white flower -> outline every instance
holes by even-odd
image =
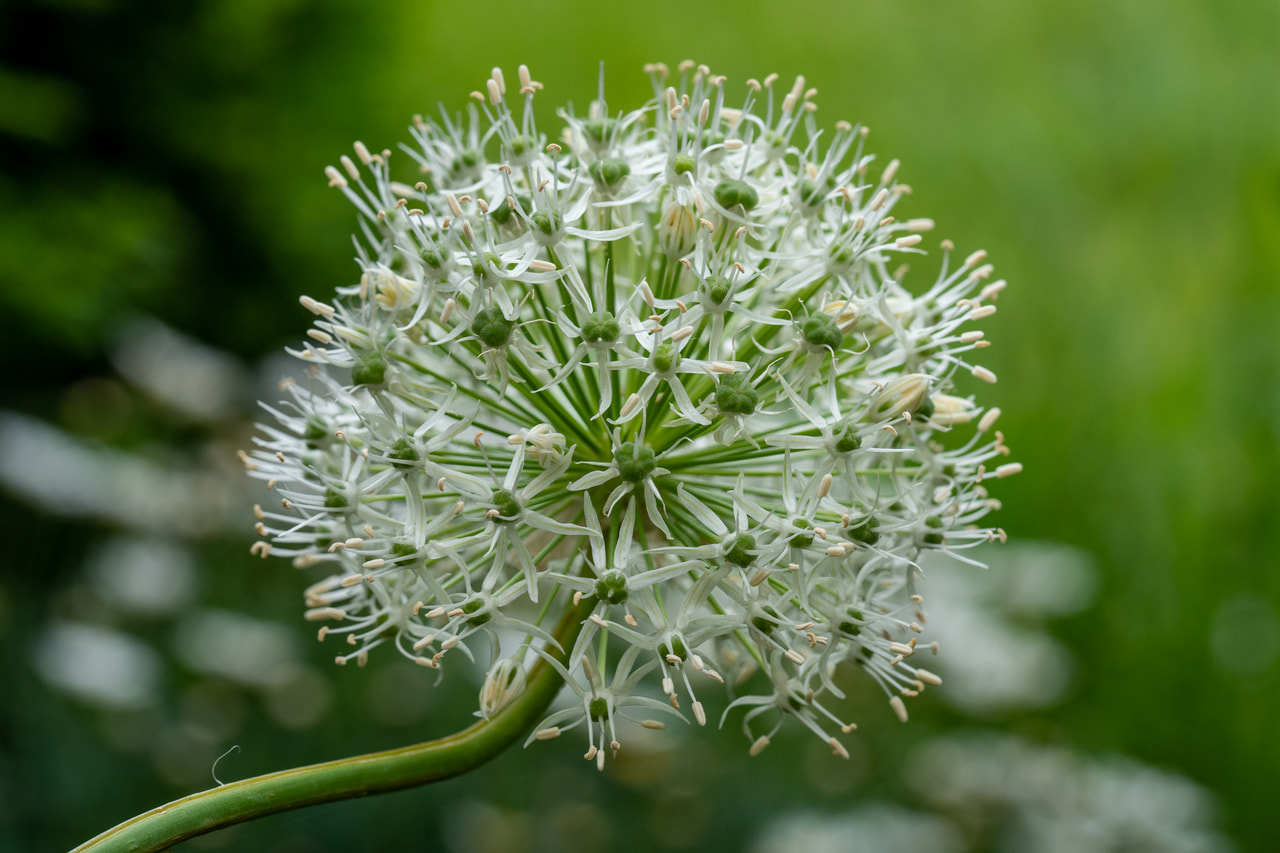
[[[339,659],[361,661],[386,642],[421,664],[438,669],[449,650],[490,647],[481,714],[493,714],[521,690],[524,666],[552,642],[545,626],[573,599],[595,599],[562,673],[582,705],[551,715],[534,738],[586,723],[594,761],[617,747],[616,720],[639,708],[677,711],[683,693],[698,724],[707,718],[696,692],[732,680],[757,752],[777,728],[757,736],[751,726],[768,711],[795,718],[845,755],[833,729],[853,730],[832,710],[842,691],[841,662],[863,669],[890,694],[893,711],[938,678],[915,664],[923,622],[919,555],[926,550],[954,555],[1005,534],[987,526],[987,480],[1018,472],[994,420],[958,382],[996,377],[970,358],[988,343],[974,325],[990,315],[1001,288],[980,251],[954,266],[945,240],[938,277],[917,296],[890,266],[901,253],[919,254],[932,221],[893,216],[908,188],[863,150],[867,130],[841,122],[829,137],[819,131],[804,80],[781,92],[773,75],[733,93],[722,78],[690,62],[672,79],[664,65],[649,66],[656,98],[638,110],[620,114],[600,100],[550,139],[537,128],[531,102],[541,87],[522,65],[516,94],[497,70],[462,118],[414,122],[404,181],[392,180],[392,154],[360,145],[326,174],[358,209],[360,280],[330,304],[302,297],[317,320],[297,356],[315,367],[269,415],[248,464],[281,504],[258,511],[259,553],[287,554],[300,566],[324,566],[330,576],[307,590],[308,616],[350,644]],[[528,638],[515,655],[500,657],[499,629]],[[649,675],[667,701],[642,696]]]
[[[652,668],[652,664],[645,664],[633,670],[640,648],[633,646],[621,655],[616,665],[611,682],[606,687],[601,676],[588,657],[580,657],[578,669],[588,682],[585,686],[579,683],[578,678],[566,670],[552,657],[545,658],[564,676],[567,685],[577,694],[580,704],[552,714],[543,721],[528,738],[527,742],[552,739],[582,723],[586,723],[589,746],[584,758],[595,761],[600,769],[604,768],[606,747],[614,754],[622,747],[616,730],[619,717],[633,719],[631,709],[635,708],[679,716],[672,708],[654,699],[636,695],[632,692],[641,678]],[[660,730],[665,727],[660,721],[646,718],[637,721],[646,727]]]

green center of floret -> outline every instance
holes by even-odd
[[[470,599],[461,606],[464,613],[471,614],[477,614],[466,620],[466,625],[478,627],[492,620],[492,613],[487,611],[479,612],[484,607],[485,603],[482,599]]]
[[[718,408],[724,413],[740,415],[749,415],[754,412],[759,402],[759,394],[750,383],[749,377],[743,374],[731,374],[723,377],[718,384],[715,394],[715,401]]]
[[[846,454],[858,449],[861,445],[861,439],[853,425],[848,422],[844,422],[841,427],[841,430],[835,440],[835,450],[841,454]]]
[[[448,262],[451,258],[447,251],[432,244],[424,246],[420,251],[419,255],[425,265],[436,270],[442,269]]]
[[[480,284],[494,284],[498,281],[493,274],[496,270],[503,268],[503,261],[498,255],[491,252],[485,252],[481,259],[472,264],[472,271],[474,276]]]
[[[744,211],[748,211],[757,206],[759,199],[757,191],[748,183],[741,180],[727,179],[718,183],[714,189],[714,196],[718,204],[731,211],[736,207],[742,207]]]
[[[923,535],[922,540],[925,544],[936,545],[940,545],[944,543],[945,539],[945,535],[942,531],[945,525],[940,516],[931,516],[926,519],[926,525],[929,530]]]
[[[599,188],[610,191],[616,190],[631,172],[630,165],[624,160],[616,158],[602,158],[593,162],[589,168],[589,172]]]
[[[837,244],[831,247],[829,251],[831,268],[837,271],[847,271],[852,268],[857,258],[857,254],[851,247]]]
[[[844,336],[834,317],[824,313],[819,313],[809,317],[802,323],[801,332],[806,343],[811,347],[817,349],[827,348],[833,351],[838,350],[842,343]]]
[[[758,630],[766,634],[771,634],[780,622],[782,618],[777,610],[768,604],[761,608],[761,613],[753,617],[751,621],[752,626]]]
[[[592,719],[599,721],[607,720],[609,708],[607,698],[597,696],[591,699],[588,705],[589,713]]]
[[[808,706],[809,702],[808,696],[804,693],[798,690],[791,690],[787,695],[787,704],[795,711],[800,711],[804,709]]]
[[[824,202],[826,190],[815,182],[809,179],[803,179],[799,186],[799,199],[802,204],[808,207],[812,208],[820,206]]]
[[[616,342],[620,334],[620,326],[611,312],[601,311],[590,315],[582,326],[582,339],[589,343],[611,343]]]
[[[875,545],[879,540],[880,534],[874,529],[878,521],[873,517],[869,517],[858,526],[849,528],[848,534],[851,539],[867,545]]]
[[[861,627],[863,619],[863,615],[861,611],[856,608],[850,607],[846,612],[850,620],[841,622],[837,629],[850,636],[858,636],[861,632]]]
[[[720,307],[724,305],[730,294],[731,285],[728,279],[721,276],[715,276],[708,279],[706,285],[706,292],[711,301],[715,306]]]
[[[664,643],[659,644],[658,650],[660,655],[664,658],[673,654],[682,660],[688,659],[689,655],[688,649],[680,636],[676,635],[672,635],[670,644]]]
[[[627,579],[621,571],[615,569],[608,571],[595,582],[595,595],[601,600],[612,605],[618,605],[623,603],[628,599]]]
[[[515,325],[514,321],[508,320],[499,308],[495,307],[478,311],[471,325],[471,333],[489,349],[496,349],[507,344]]]
[[[729,537],[725,541],[726,548],[724,554],[724,558],[726,562],[742,567],[750,566],[755,556],[748,552],[754,549],[756,544],[754,537],[746,533],[740,533]]]
[[[386,456],[395,461],[391,462],[395,468],[403,470],[413,468],[413,463],[419,460],[419,454],[406,438],[399,438]]]
[[[633,442],[628,441],[621,444],[614,454],[614,462],[618,468],[620,477],[626,482],[635,483],[639,482],[652,473],[658,467],[654,451],[647,446],[642,445],[638,446]]]
[[[590,145],[594,148],[600,148],[609,140],[618,120],[611,118],[593,118],[583,122],[582,129]]]
[[[384,381],[387,368],[387,363],[380,353],[373,351],[362,355],[352,368],[352,385],[380,385]]]
[[[792,547],[805,548],[811,546],[815,538],[815,534],[811,533],[796,533],[791,540]],[[793,521],[793,525],[799,529],[806,531],[812,530],[812,524],[806,519],[802,518],[798,518]]]
[[[320,443],[327,440],[331,437],[331,431],[329,425],[324,419],[317,415],[312,415],[307,419],[304,429],[303,438],[309,446],[314,448]]]
[[[692,155],[682,154],[674,157],[674,170],[675,174],[692,173],[696,171],[697,161]]]
[[[653,355],[653,362],[655,370],[659,373],[664,374],[669,373],[675,364],[678,357],[678,353],[673,345],[669,342],[664,342],[655,349]]]
[[[514,211],[506,197],[497,200],[490,208],[489,217],[499,225],[505,225],[510,221]],[[533,209],[532,198],[524,194],[515,195],[517,205],[526,215]]]
[[[524,136],[516,136],[504,147],[510,158],[518,162],[523,162],[526,156],[532,152],[536,151],[538,147],[538,141],[530,137]]]
[[[543,234],[547,236],[551,236],[559,229],[561,222],[560,216],[554,212],[536,211],[530,218],[536,228]]]
[[[521,505],[512,493],[505,489],[498,489],[493,492],[491,499],[492,506],[499,512],[498,520],[510,521],[518,517],[521,511]]]
[[[476,151],[468,149],[461,152],[458,156],[454,158],[450,166],[453,176],[456,178],[473,175],[477,172],[477,167],[480,162],[480,154]]]

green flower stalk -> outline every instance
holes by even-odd
[[[838,735],[856,727],[832,711],[840,663],[861,669],[884,689],[896,714],[937,676],[917,665],[924,614],[919,555],[928,550],[953,555],[1005,535],[983,521],[996,506],[983,481],[1019,471],[994,424],[999,412],[953,392],[958,374],[994,383],[995,375],[971,359],[988,343],[975,325],[993,313],[1001,289],[981,251],[956,264],[943,240],[941,270],[919,294],[906,286],[901,257],[918,254],[932,221],[892,215],[909,188],[863,150],[868,130],[842,122],[820,132],[804,79],[781,91],[773,75],[731,94],[724,78],[686,62],[673,77],[662,64],[648,67],[656,98],[639,110],[615,111],[601,94],[584,115],[562,110],[564,127],[550,140],[536,126],[532,104],[541,87],[521,65],[515,93],[497,68],[464,114],[412,122],[412,145],[374,154],[361,143],[327,178],[359,211],[359,280],[330,303],[302,297],[317,320],[296,356],[313,367],[276,408],[246,463],[277,495],[278,505],[257,508],[260,555],[284,555],[327,574],[306,592],[306,618],[320,623],[319,639],[338,644],[337,664],[362,663],[377,649],[441,672],[478,659],[487,671],[478,713],[489,718],[520,695],[530,663],[547,659],[578,700],[541,721],[530,741],[583,729],[589,758],[600,767],[622,747],[622,718],[656,729],[672,718],[708,722],[700,694],[734,684],[725,718],[737,712],[752,755],[791,717],[847,757]],[[582,601],[590,608],[571,648],[561,648],[543,625]],[[413,177],[395,181],[391,163],[404,159]]]
[[[129,819],[76,848],[74,853],[157,853],[181,841],[229,826],[305,806],[403,789],[449,778],[470,771],[503,752],[522,735],[544,710],[563,686],[558,672],[545,662],[534,666],[518,699],[507,704],[498,715],[486,719],[461,732],[431,742],[309,766],[300,767],[229,783],[190,795]],[[564,614],[555,634],[559,640],[568,643],[581,627],[581,612],[572,608]]]

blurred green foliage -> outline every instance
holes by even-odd
[[[130,403],[119,429],[101,431],[75,409],[88,380],[110,382],[109,343],[123,321],[144,313],[248,360],[297,340],[308,322],[295,300],[352,281],[351,212],[321,176],[354,139],[394,149],[412,112],[460,107],[493,66],[527,62],[544,84],[542,127],[553,125],[552,104],[589,102],[603,59],[610,104],[634,106],[649,96],[641,63],[696,58],[738,86],[749,76],[804,74],[820,91],[818,119],[869,123],[871,151],[903,159],[911,215],[930,216],[962,252],[985,247],[1010,286],[990,327],[989,365],[1002,379],[982,397],[1005,410],[1001,424],[1027,473],[1000,485],[1001,523],[1013,537],[1073,543],[1100,563],[1098,604],[1057,628],[1080,662],[1072,693],[1060,707],[990,720],[1007,731],[1092,752],[1117,752],[1186,774],[1218,795],[1226,829],[1244,849],[1267,849],[1280,757],[1280,660],[1233,664],[1232,650],[1275,628],[1280,585],[1280,83],[1280,7],[1260,0],[1037,3],[991,0],[962,3],[791,2],[595,4],[591,2],[363,3],[232,0],[228,2],[10,2],[0,6],[0,303],[5,322],[4,405],[106,443],[167,446],[181,458],[247,438],[173,423],[144,401]],[[207,781],[205,753],[198,779],[139,758],[159,719],[200,720],[244,749],[219,767],[232,777],[437,736],[465,724],[473,699],[467,684],[426,690],[395,662],[331,674],[334,705],[312,728],[285,729],[264,710],[266,699],[187,674],[166,683],[165,712],[104,714],[51,691],[31,671],[32,650],[48,620],[96,612],[81,566],[109,525],[63,519],[15,500],[2,520],[6,556],[0,598],[0,850],[58,849]],[[539,837],[655,844],[738,850],[758,830],[764,814],[742,814],[742,801],[833,809],[866,797],[895,796],[893,768],[911,744],[961,719],[922,699],[910,727],[897,727],[878,696],[853,697],[865,742],[853,765],[828,763],[824,748],[795,736],[749,763],[733,724],[599,778],[566,749],[533,748],[442,787],[281,817],[237,831],[235,849],[370,849],[375,832],[389,847],[428,846],[496,810],[546,824]],[[217,537],[197,545],[205,603],[296,626],[301,580],[283,564],[251,561],[245,538]],[[116,624],[165,649],[171,627],[155,620]],[[1221,608],[1244,597],[1263,623],[1235,625]]]

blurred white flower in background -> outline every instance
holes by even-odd
[[[886,803],[868,803],[846,812],[826,815],[814,812],[791,813],[768,824],[750,849],[751,853],[882,853],[886,851],[912,851],[916,853],[962,853],[968,849],[958,828],[942,817]]]
[[[990,734],[942,738],[925,744],[916,753],[905,774],[918,796],[968,829],[972,836],[989,839],[998,851],[1042,851],[1046,853],[1085,853],[1089,851],[1125,851],[1129,853],[1227,853],[1234,848],[1214,827],[1215,812],[1211,795],[1185,777],[1116,756],[1091,758],[1062,747],[1039,746],[1011,736]]]
[[[116,334],[111,360],[121,375],[152,399],[165,405],[174,413],[190,420],[204,423],[234,420],[242,415],[249,381],[246,370],[231,356],[185,335],[152,318],[137,317],[122,326]]]
[[[131,452],[88,441],[29,416],[0,410],[0,484],[26,501],[58,515],[91,519],[153,534],[184,537],[204,537],[225,531],[232,521],[232,511],[246,491],[222,470],[193,462],[188,458],[151,459],[145,452]]]
[[[104,739],[117,749],[148,754],[162,777],[182,788],[207,779],[211,763],[226,749],[244,719],[246,700],[258,698],[268,717],[287,730],[314,727],[332,706],[332,689],[324,676],[301,661],[294,632],[268,621],[208,607],[210,550],[235,530],[249,491],[227,442],[232,431],[246,428],[254,381],[236,359],[150,319],[135,317],[111,334],[114,375],[82,378],[59,395],[61,425],[0,409],[0,485],[8,495],[53,516],[86,522],[68,537],[72,549],[85,539],[83,566],[50,594],[50,615],[39,617],[27,659],[42,685],[98,712]],[[0,589],[0,623],[4,616],[5,590]]]
[[[108,605],[130,614],[155,617],[175,614],[191,602],[197,591],[198,573],[190,551],[172,538],[158,538],[130,535],[117,535],[104,541],[89,556],[85,570],[94,589]]]
[[[751,849],[755,853],[858,853],[862,851],[910,850],[916,853],[1027,853],[1231,853],[1234,848],[1217,829],[1212,795],[1184,777],[1117,756],[1093,758],[1065,747],[1043,746],[998,733],[946,736],[928,741],[915,750],[900,773],[911,791],[911,809],[877,802],[827,814],[809,810],[784,813],[766,824]]]
[[[193,671],[230,680],[240,684],[257,687],[270,687],[282,684],[295,675],[299,667],[294,633],[280,625],[260,620],[235,612],[211,610],[201,610],[187,616],[178,625],[174,641],[176,654]]]
[[[979,572],[943,559],[928,559],[923,564],[931,590],[949,604],[931,613],[929,629],[947,651],[936,665],[946,681],[939,693],[947,702],[968,713],[981,715],[1047,707],[1061,700],[1070,682],[1074,662],[1069,650],[1045,631],[1047,621],[1082,611],[1092,602],[1096,583],[1093,561],[1084,551],[1060,544],[1016,541],[1004,546],[974,552],[989,568]]]
[[[160,657],[149,645],[115,629],[85,624],[55,622],[46,627],[34,645],[34,667],[46,682],[85,701],[113,710],[134,710],[148,707],[156,702],[162,667]]]

